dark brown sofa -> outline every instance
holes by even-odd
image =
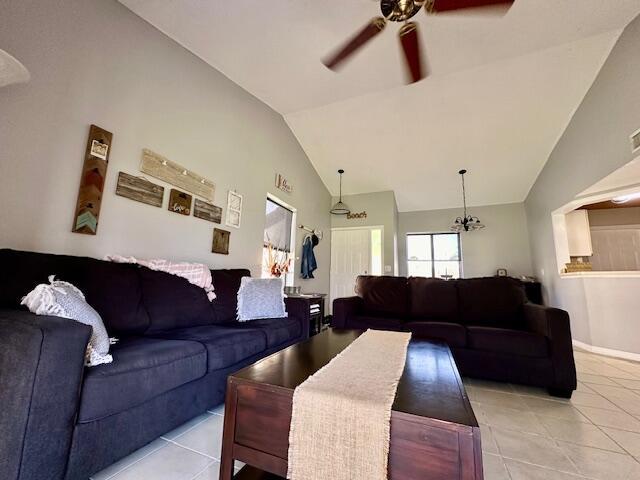
[[[521,283],[511,278],[495,277],[464,279],[448,281],[414,277],[360,276],[357,280],[356,290],[357,296],[337,299],[333,303],[332,327],[350,329],[376,329],[400,331],[411,331],[415,335],[442,340],[450,346],[461,374],[465,376],[537,386],[547,388],[552,395],[569,398],[576,387],[576,375],[568,313],[559,309],[528,303]]]

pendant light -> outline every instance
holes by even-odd
[[[29,72],[24,65],[6,51],[0,49],[0,87],[18,83],[24,83],[30,81],[30,76]]]
[[[486,226],[480,222],[480,218],[467,214],[465,185],[464,176],[467,172],[467,170],[463,169],[458,172],[461,176],[463,199],[463,205],[464,209],[463,213],[463,217],[457,217],[450,229],[455,232],[460,232],[465,231],[465,232],[482,229]]]
[[[339,169],[338,172],[340,176],[340,180],[339,201],[334,205],[330,211],[331,214],[336,215],[346,215],[350,213],[350,209],[346,204],[342,202],[342,176],[344,172],[344,169]]]

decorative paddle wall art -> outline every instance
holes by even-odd
[[[227,255],[229,254],[230,232],[222,229],[214,228],[213,236],[212,249],[212,253],[222,254]]]
[[[212,204],[196,198],[194,205],[194,217],[200,218],[211,222],[220,224],[222,219],[222,208]]]
[[[153,177],[166,182],[188,192],[204,198],[210,201],[214,201],[215,186],[213,182],[189,170],[185,167],[147,149],[143,149],[142,159],[140,167],[140,171]]]
[[[184,192],[175,189],[171,189],[169,199],[168,210],[177,213],[187,216],[191,215],[192,196]]]
[[[226,225],[236,228],[240,228],[241,222],[241,218],[243,197],[239,194],[234,191],[228,191],[228,198],[226,218]]]
[[[116,190],[116,194],[123,197],[143,203],[158,207],[162,206],[164,191],[164,187],[155,184],[142,177],[137,177],[123,172],[119,172]]]
[[[113,134],[95,125],[91,125],[87,143],[74,220],[72,232],[92,235],[96,235],[105,180]]]

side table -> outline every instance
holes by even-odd
[[[308,318],[310,325],[310,336],[316,335],[323,330],[325,313],[325,300],[326,294],[316,293],[301,293],[299,294],[288,294],[287,297],[306,300],[308,307],[309,314]]]

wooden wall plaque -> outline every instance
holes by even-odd
[[[222,217],[222,208],[212,204],[196,198],[194,205],[194,216],[211,222],[220,224]]]
[[[112,133],[91,124],[85,154],[73,225],[72,232],[92,235],[96,235],[109,157],[111,151]]]
[[[141,160],[140,171],[153,177],[171,184],[181,189],[211,201],[214,199],[215,187],[213,182],[166,158],[147,149],[143,149],[142,162]]]
[[[123,172],[119,172],[116,190],[116,194],[136,201],[158,207],[162,206],[164,191],[164,187],[155,184],[141,177],[137,177]]]
[[[171,189],[169,199],[168,210],[177,213],[187,216],[191,215],[192,196],[184,192],[175,189]]]
[[[213,236],[212,249],[212,253],[222,254],[227,255],[229,254],[230,232],[222,229],[214,228]]]

